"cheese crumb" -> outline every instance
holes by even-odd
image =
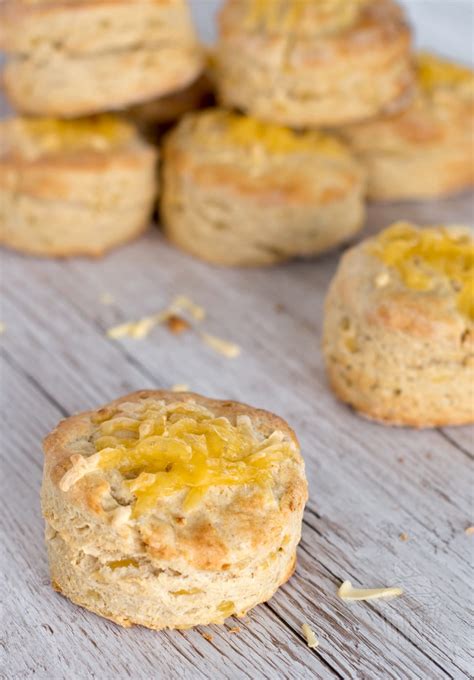
[[[230,629],[229,627],[228,632],[232,634],[236,634],[241,632],[241,628],[237,626],[231,628]]]
[[[305,636],[307,644],[309,648],[314,649],[319,646],[319,642],[314,632],[308,624],[304,623],[301,628],[304,636]]]
[[[379,588],[369,589],[361,589],[353,588],[351,582],[347,580],[342,583],[337,592],[338,595],[341,599],[349,601],[366,600],[397,597],[403,594],[403,589],[396,587]]]
[[[196,321],[201,321],[205,319],[206,313],[203,307],[194,303],[191,299],[184,295],[180,295],[175,297],[171,305],[171,307],[177,308],[184,311],[188,311],[191,315]]]
[[[228,358],[235,358],[239,356],[241,352],[241,348],[237,345],[231,342],[221,339],[216,336],[205,333],[201,333],[201,337],[205,344],[206,344],[217,352]]]
[[[171,391],[176,392],[185,392],[189,391],[189,385],[185,383],[177,383],[179,384],[175,384],[171,387]]]
[[[128,522],[131,516],[131,506],[120,506],[111,512],[111,526],[114,528],[119,528]]]
[[[205,317],[205,310],[186,297],[181,295],[176,297],[166,309],[154,315],[143,317],[135,321],[128,322],[112,327],[107,330],[107,336],[112,339],[117,339],[125,337],[129,337],[135,339],[144,339],[156,325],[170,321],[169,327],[172,332],[179,333],[189,327],[188,321],[177,316],[177,312],[184,311],[188,311],[196,321],[202,321]]]
[[[212,634],[207,633],[203,632],[201,634],[204,639],[210,642],[214,639],[213,638]]]
[[[6,330],[6,325],[2,322],[0,322],[0,335],[4,334]]]
[[[171,314],[166,321],[166,324],[170,332],[177,335],[189,329],[190,325],[188,321],[180,316],[173,314]]]
[[[103,292],[100,297],[99,299],[101,303],[102,304],[106,305],[110,305],[114,303],[115,299],[111,294],[107,292]]]
[[[474,526],[470,526],[465,529],[465,534],[468,535],[474,535]]]
[[[70,458],[71,464],[71,468],[64,474],[59,483],[59,487],[61,491],[66,492],[78,481],[87,474],[94,470],[98,465],[100,458],[98,452],[88,457],[84,457],[79,454],[73,454]]]
[[[390,278],[389,273],[385,271],[383,271],[378,274],[375,278],[375,283],[377,288],[381,288],[387,286],[389,282]]]
[[[399,534],[399,539],[402,541],[406,542],[409,538],[408,534],[404,532],[403,532]]]

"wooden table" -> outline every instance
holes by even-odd
[[[7,679],[172,678],[460,678],[469,673],[468,608],[473,599],[470,566],[474,538],[463,531],[472,523],[472,428],[458,428],[421,431],[389,428],[367,422],[336,401],[327,388],[319,347],[324,292],[337,264],[338,253],[310,262],[298,262],[270,269],[249,271],[216,269],[194,260],[168,246],[155,228],[147,236],[99,261],[43,261],[8,253],[2,255],[3,300],[1,318],[7,328],[1,338],[3,429],[2,522],[5,528],[3,560],[6,573],[0,587],[5,609]],[[310,487],[296,574],[271,600],[241,621],[184,632],[153,632],[138,628],[125,630],[74,606],[50,589],[38,497],[42,468],[41,439],[63,416],[100,404],[130,390],[184,383],[204,395],[243,400],[279,413],[295,428],[302,442]],[[147,339],[112,341],[105,336],[109,326],[163,309],[177,292],[189,295],[208,310],[207,330],[241,345],[241,357],[228,360],[203,344],[195,333],[173,336],[165,327],[157,327]],[[371,208],[371,227],[379,227],[402,215],[428,222],[437,218],[465,219],[471,208],[471,196],[434,205]],[[359,586],[401,585],[406,594],[389,602],[344,603],[335,596],[338,585],[347,578]],[[303,622],[311,624],[321,643],[315,652],[307,647],[300,630]],[[114,295],[114,304],[100,303],[104,292]],[[239,625],[241,632],[230,634],[229,627]]]
[[[155,228],[141,239],[101,260],[44,261],[4,252],[0,274],[4,292],[0,318],[6,328],[1,338],[3,431],[1,484],[4,576],[0,583],[0,594],[4,607],[3,675],[5,679],[85,680],[148,679],[292,678],[436,679],[468,677],[473,668],[469,650],[469,607],[472,603],[472,536],[464,531],[472,522],[472,477],[473,429],[459,428],[416,431],[389,428],[367,422],[336,401],[327,388],[319,349],[323,298],[341,252],[310,262],[297,262],[267,270],[223,270],[195,261],[167,245]],[[188,383],[193,390],[215,397],[239,399],[280,413],[296,430],[302,442],[310,488],[295,576],[270,601],[254,610],[244,620],[183,632],[153,632],[142,628],[124,629],[74,606],[53,592],[49,584],[38,496],[42,469],[41,439],[61,418],[139,388],[168,387],[175,383]],[[185,293],[208,310],[207,330],[242,346],[241,357],[231,360],[215,353],[192,332],[176,337],[160,326],[146,339],[112,341],[105,334],[110,326],[163,309],[177,293]],[[372,207],[366,234],[401,217],[427,222],[473,222],[472,195],[434,204]],[[401,585],[406,594],[392,601],[344,603],[335,596],[338,585],[347,578],[356,586]],[[307,622],[321,642],[316,650],[308,649],[300,629]],[[105,305],[101,301],[104,292],[113,295],[114,303]]]

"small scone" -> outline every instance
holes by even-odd
[[[164,391],[140,391],[121,398],[96,411],[89,411],[63,420],[44,441],[45,461],[42,491],[42,506],[53,587],[72,601],[123,626],[137,624],[156,629],[181,628],[222,622],[231,615],[243,616],[249,609],[271,598],[279,586],[289,578],[294,570],[307,488],[303,462],[295,434],[279,416],[235,402],[212,400],[195,394]]]
[[[417,62],[419,90],[415,100],[405,112],[385,118],[343,128],[341,132],[368,169],[368,196],[374,200],[404,200],[430,198],[460,191],[474,184],[474,71],[430,54],[418,55]]]
[[[346,124],[374,116],[383,111],[400,110],[412,96],[414,80],[412,60],[410,53],[411,34],[400,7],[390,0],[227,0],[219,16],[219,36],[216,58],[216,81],[221,103],[239,108],[261,119],[295,127],[312,127]]]
[[[0,122],[0,243],[27,253],[46,256],[101,255],[108,249],[132,239],[147,227],[156,196],[157,187],[156,168],[157,153],[152,146],[144,142],[132,125],[113,115],[102,115],[97,117],[72,120],[13,118]]]
[[[3,27],[0,31],[0,47],[8,54],[4,72],[4,85],[8,98],[16,110],[27,114],[60,117],[74,117],[119,108],[165,95],[184,87],[198,76],[204,65],[203,52],[197,41],[186,0],[62,0],[4,0],[2,16]]]
[[[323,339],[323,347],[330,384],[338,397],[369,418],[388,424],[427,427],[474,423],[474,241],[468,228],[452,227],[420,228],[401,221],[349,250],[342,259],[326,299]]]
[[[298,132],[218,109],[187,115],[165,139],[162,184],[161,214],[166,234],[178,246],[198,257],[220,265],[254,266],[274,263],[294,257],[315,255],[347,239],[362,227],[365,215],[365,173],[346,147],[335,138],[318,132]]]

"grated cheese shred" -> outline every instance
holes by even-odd
[[[106,418],[92,419],[97,426],[92,439],[97,452],[88,457],[74,454],[70,459],[72,465],[60,481],[61,491],[67,491],[84,476],[95,471],[118,471],[122,476],[122,485],[135,497],[131,508],[131,517],[136,518],[153,510],[159,500],[182,491],[182,506],[184,511],[191,511],[201,502],[209,488],[217,486],[255,485],[265,489],[271,481],[274,465],[294,454],[295,447],[292,441],[285,439],[283,433],[276,431],[266,437],[255,431],[248,416],[237,417],[234,424],[226,417],[217,417],[206,408],[192,401],[167,403],[151,399],[136,403],[122,404],[122,410],[108,413]],[[120,525],[130,517],[117,513],[112,520]]]
[[[314,632],[307,623],[304,623],[301,628],[306,640],[307,644],[309,648],[314,649],[319,646],[319,642]]]
[[[363,601],[377,599],[383,599],[396,597],[403,594],[403,589],[395,587],[364,589],[353,588],[350,581],[347,580],[342,583],[337,592],[338,596],[342,599],[348,601]]]
[[[241,348],[236,344],[222,339],[214,335],[206,333],[201,333],[201,337],[204,343],[213,349],[217,352],[228,358],[235,358],[239,356],[241,352]]]

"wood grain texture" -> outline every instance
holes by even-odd
[[[223,270],[194,261],[167,245],[154,228],[146,237],[100,261],[45,261],[2,253],[3,299],[1,317],[7,328],[1,339],[4,472],[2,479],[5,578],[1,584],[5,613],[6,678],[111,678],[467,678],[471,667],[468,604],[471,600],[472,538],[463,531],[472,522],[472,428],[454,428],[421,432],[383,427],[363,420],[334,400],[326,385],[319,347],[324,292],[337,264],[338,252],[313,262],[297,262],[269,270]],[[283,415],[297,431],[305,454],[310,489],[296,575],[267,605],[260,606],[244,620],[187,632],[154,633],[143,629],[124,630],[76,607],[54,593],[49,586],[38,498],[41,473],[41,438],[63,417],[138,388],[167,387],[180,381],[209,396],[245,400]],[[233,361],[216,354],[192,332],[178,337],[159,326],[143,341],[107,339],[109,326],[163,309],[176,293],[186,293],[207,309],[206,329],[241,345],[243,354]],[[468,221],[473,197],[465,196],[448,202],[371,209],[369,232],[401,214],[426,223],[444,214]],[[335,596],[338,585],[347,577],[360,586],[401,585],[407,594],[390,602],[344,604]],[[315,629],[321,645],[312,652],[300,634],[303,621]],[[105,306],[99,301],[105,291],[113,295],[115,303]],[[228,633],[233,625],[241,626],[238,634]]]

